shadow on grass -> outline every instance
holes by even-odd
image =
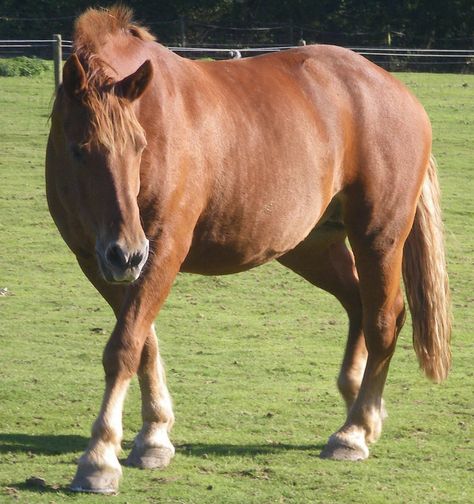
[[[39,435],[17,434],[0,434],[0,453],[17,452],[31,453],[45,455],[55,455],[81,451],[87,446],[88,438],[77,435]],[[282,443],[278,444],[273,443],[263,444],[214,444],[197,443],[176,445],[177,452],[182,455],[195,457],[218,456],[252,456],[290,451],[309,451],[317,455],[324,448],[324,444],[313,444],[303,445]],[[4,493],[14,498],[18,498],[22,491],[36,492],[42,494],[73,494],[68,486],[52,485],[46,483],[43,479],[33,477],[21,482],[12,483],[3,488]]]
[[[311,451],[318,454],[326,446],[323,444],[297,445],[283,443],[279,444],[270,443],[266,444],[212,444],[196,443],[190,444],[177,445],[176,449],[178,453],[188,456],[202,457],[206,455],[229,456],[251,456],[275,453],[286,451]]]
[[[38,455],[58,455],[83,451],[87,446],[89,438],[78,435],[33,435],[17,433],[0,434],[0,453],[30,453]],[[228,456],[250,456],[288,451],[308,451],[319,452],[324,448],[324,444],[312,444],[304,445],[281,443],[255,444],[217,444],[191,443],[176,446],[177,452],[187,456],[201,457],[205,455]],[[124,450],[130,449],[133,443],[124,441],[123,446]]]
[[[87,447],[88,441],[87,437],[76,435],[33,435],[18,433],[14,433],[6,434],[0,433],[0,453],[30,453],[40,455],[57,455],[75,452],[82,451]]]
[[[44,483],[40,484],[36,484],[31,482],[26,481],[24,482],[13,483],[9,486],[3,488],[6,494],[14,498],[19,498],[22,492],[26,491],[31,492],[36,492],[42,494],[68,494],[73,495],[74,493],[70,490],[68,486],[50,485]]]

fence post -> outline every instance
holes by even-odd
[[[180,16],[179,19],[180,28],[181,42],[182,47],[186,47],[187,43],[186,36],[186,21],[184,16]]]
[[[62,38],[60,34],[54,34],[54,65],[55,87],[56,92],[62,81]]]
[[[288,25],[289,31],[289,45],[292,46],[294,45],[294,25],[293,20],[291,17],[289,21],[289,27]]]

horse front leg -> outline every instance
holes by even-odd
[[[106,384],[102,405],[98,416],[93,425],[91,439],[88,447],[79,461],[77,472],[71,486],[72,491],[102,493],[113,493],[117,491],[122,471],[117,456],[121,450],[123,405],[130,381],[141,365],[144,346],[150,337],[150,328],[156,315],[167,296],[182,261],[182,257],[176,255],[165,257],[155,254],[143,277],[128,287],[122,308],[119,312],[116,325],[106,346],[103,357]],[[164,250],[171,250],[171,247],[163,247]]]
[[[110,494],[116,493],[122,473],[121,467],[117,457],[121,450],[122,428],[122,409],[131,376],[107,376],[104,396],[99,414],[93,425],[91,438],[88,447],[79,460],[76,474],[70,487],[71,491]]]
[[[166,385],[166,378],[164,368],[159,354],[158,343],[153,325],[149,332],[143,348],[138,374],[142,399],[142,415],[143,425],[141,430],[135,439],[134,445],[126,463],[128,465],[145,469],[163,468],[169,464],[176,451],[169,439],[169,434],[174,422],[171,398]]]

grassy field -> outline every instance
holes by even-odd
[[[125,468],[120,495],[111,498],[71,494],[66,490],[75,470],[75,461],[87,444],[90,426],[97,413],[103,389],[101,352],[113,324],[112,313],[80,272],[49,217],[44,196],[43,163],[53,83],[52,74],[28,78],[0,78],[0,290],[0,486],[0,503],[112,502],[117,503],[355,503],[465,503],[474,501],[474,334],[473,213],[474,176],[474,76],[452,75],[399,74],[427,108],[434,126],[434,151],[439,162],[447,233],[447,246],[454,307],[453,370],[447,382],[436,387],[419,373],[408,323],[400,338],[387,383],[385,396],[389,413],[381,440],[373,446],[369,460],[359,463],[331,462],[317,458],[323,445],[344,420],[344,409],[335,385],[346,334],[346,316],[333,297],[315,289],[275,263],[241,275],[216,278],[181,275],[158,320],[158,330],[177,419],[172,438],[178,452],[170,467],[158,473]],[[124,419],[126,452],[140,424],[139,390],[134,381],[127,400]],[[33,476],[45,481],[30,481]]]

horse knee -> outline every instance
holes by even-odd
[[[106,377],[117,377],[130,378],[136,374],[140,364],[141,352],[141,347],[137,341],[127,341],[117,340],[112,337],[107,344],[104,350],[102,361]]]

